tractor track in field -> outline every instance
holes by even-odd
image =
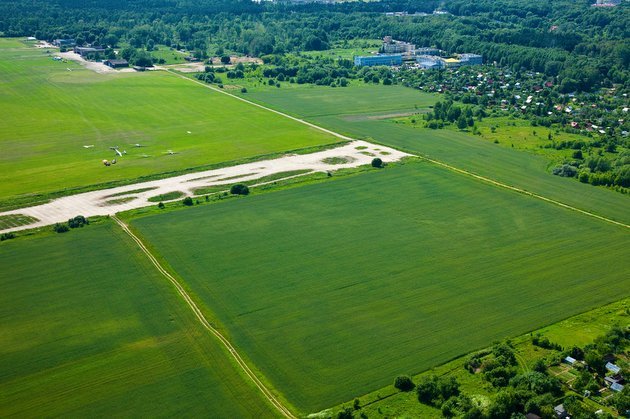
[[[527,190],[506,184],[445,163],[420,154],[416,154],[408,153],[424,160],[447,169],[483,182],[541,200],[545,202],[589,216],[605,222],[630,229],[630,225],[581,209]],[[167,72],[173,75],[197,84],[214,91],[231,97],[257,107],[290,119],[347,141],[357,141],[355,139],[322,127],[307,121],[290,115],[268,107],[238,96],[202,82],[182,75],[166,68]]]
[[[163,267],[152,253],[144,244],[141,239],[134,234],[124,222],[114,215],[111,217],[136,244],[160,273],[173,284],[179,294],[187,304],[203,327],[214,335],[224,346],[229,352],[240,368],[250,379],[256,386],[267,400],[276,408],[283,417],[294,419],[296,418],[287,407],[282,404],[263,382],[258,377],[247,364],[230,341],[211,325],[199,308],[179,282]]]

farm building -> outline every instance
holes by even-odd
[[[104,64],[112,68],[122,68],[129,67],[129,64],[127,60],[121,59],[110,59],[105,61],[104,60]]]
[[[102,47],[74,47],[74,52],[82,56],[83,57],[85,57],[92,54],[96,55],[104,53],[105,49]]]
[[[52,41],[53,45],[61,48],[62,47],[74,47],[76,44],[75,39],[56,39]]]
[[[359,66],[397,66],[402,65],[402,54],[380,54],[372,56],[354,56],[354,65]]]
[[[575,358],[568,356],[564,358],[563,361],[571,365],[573,365],[577,362]]]

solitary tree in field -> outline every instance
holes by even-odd
[[[374,158],[371,163],[372,167],[378,168],[382,168],[383,166],[383,161],[379,158]]]
[[[193,205],[193,201],[191,197],[187,197],[183,199],[182,203],[186,206],[191,206]]]
[[[402,391],[411,391],[415,386],[415,385],[410,377],[405,375],[401,375],[395,378],[394,387]]]
[[[221,63],[225,64],[229,64],[231,60],[230,56],[228,55],[223,55],[220,60],[221,60]]]
[[[234,184],[230,189],[230,193],[234,195],[248,195],[249,193],[249,189],[247,185],[241,184]]]

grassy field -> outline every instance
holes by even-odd
[[[626,299],[578,315],[533,332],[549,338],[551,342],[558,344],[565,348],[570,348],[576,345],[580,347],[593,342],[595,338],[602,336],[615,325],[623,326],[628,324],[630,316],[630,300]],[[359,398],[359,402],[362,407],[359,413],[365,413],[369,418],[392,417],[408,417],[439,418],[443,417],[438,409],[419,403],[415,392],[404,393],[389,385]],[[462,392],[485,404],[490,402],[498,392],[479,374],[472,374],[463,367],[466,356],[447,363],[414,377],[414,381],[418,382],[420,377],[426,375],[449,376],[455,377],[460,384]],[[511,339],[520,365],[519,374],[531,369],[537,360],[557,356],[558,352],[533,345],[530,333]],[[575,378],[574,372],[565,364],[549,368],[552,373],[562,380]],[[609,409],[596,404],[592,410]],[[340,405],[330,410],[336,412],[345,407]],[[348,401],[344,406],[352,406],[353,401]]]
[[[203,330],[185,304],[118,227],[108,223],[88,227],[60,235],[16,239],[0,244],[3,273],[0,283],[0,417],[32,417],[51,416],[74,417],[167,417],[178,416],[217,417],[273,417],[275,413],[262,399],[256,389],[239,374],[218,342]]]
[[[543,202],[485,184],[426,163],[411,163],[379,171],[279,192],[259,195],[135,220],[132,224],[184,279],[192,291],[225,328],[230,337],[288,400],[305,412],[319,411],[390,383],[397,374],[419,372],[502,338],[514,336],[626,296],[630,285],[627,251],[630,239],[626,230]]]
[[[505,147],[466,133],[449,130],[432,130],[418,128],[389,119],[383,119],[382,116],[422,111],[438,98],[408,88],[393,86],[358,85],[342,89],[315,86],[276,89],[264,88],[253,88],[246,94],[248,98],[307,119],[312,122],[344,134],[360,138],[372,138],[381,143],[424,155],[481,175],[620,221],[630,224],[630,197],[602,188],[580,183],[575,180],[551,175],[548,167],[551,163],[547,157]],[[504,143],[510,141],[509,136],[500,127],[497,131],[497,139]]]
[[[97,74],[74,63],[54,61],[42,50],[18,44],[15,40],[0,39],[0,111],[3,121],[0,125],[0,168],[0,201],[23,194],[44,193],[113,181],[125,180],[266,154],[338,142],[335,137],[204,88],[165,72]],[[117,158],[117,164],[106,168],[101,160]],[[117,146],[128,153],[120,158],[111,148]]]
[[[356,82],[345,88],[336,88],[307,85],[290,84],[286,83],[279,89],[267,86],[258,86],[248,93],[239,95],[246,98],[265,103],[294,115],[307,118],[315,118],[342,115],[347,120],[357,122],[408,113],[419,112],[425,110],[437,101],[439,97],[401,86],[387,86],[361,83]]]

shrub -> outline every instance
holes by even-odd
[[[247,185],[241,184],[234,184],[230,189],[230,193],[234,195],[248,195],[249,193],[249,189]]]
[[[53,226],[53,230],[58,233],[63,233],[69,231],[69,227],[67,225],[59,223],[57,223]]]
[[[4,233],[1,235],[0,236],[0,241],[3,241],[15,238],[15,234],[11,232],[7,232],[9,233]]]
[[[183,199],[182,203],[186,206],[191,206],[193,205],[193,201],[191,197],[187,197]]]
[[[567,164],[563,164],[563,165],[555,167],[552,171],[553,174],[556,175],[563,177],[575,177],[577,174],[577,169],[573,166]]]
[[[75,228],[82,227],[85,225],[89,224],[89,221],[83,216],[79,215],[75,217],[68,220],[68,226],[71,228]]]
[[[415,387],[415,385],[410,377],[405,375],[401,375],[395,378],[394,387],[400,390],[405,392],[410,391]]]
[[[383,166],[383,161],[379,158],[374,158],[371,163],[372,167],[378,168],[382,168]]]
[[[158,207],[158,208],[163,209],[165,206],[163,202],[159,202]]]
[[[437,377],[434,376],[430,377],[423,377],[417,385],[416,391],[417,391],[418,400],[422,403],[427,404],[431,404],[433,400],[438,397],[439,393],[437,382]]]
[[[247,89],[244,87],[242,88],[241,89],[241,93],[247,93]]]

